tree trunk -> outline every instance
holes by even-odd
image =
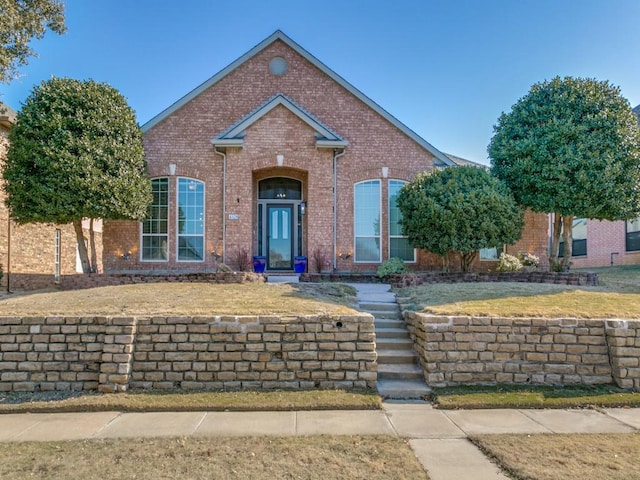
[[[91,252],[90,269],[91,273],[97,273],[97,255],[95,238],[94,223],[94,219],[90,219],[89,240]]]
[[[91,267],[89,260],[88,255],[84,234],[82,226],[82,220],[74,220],[73,224],[76,235],[77,245],[79,257],[82,265],[83,273],[90,273]]]
[[[570,269],[572,253],[572,229],[574,216],[570,215],[566,215],[562,217],[563,229],[563,234],[564,250],[563,255],[562,270],[566,272]]]
[[[553,267],[558,264],[559,253],[560,239],[562,228],[562,216],[558,213],[554,213],[553,217],[552,238],[552,242],[550,256],[550,265],[553,271]]]
[[[449,273],[450,269],[449,253],[447,252],[446,254],[442,255],[443,266],[443,270],[445,273]]]
[[[470,268],[477,254],[477,252],[467,252],[465,253],[461,253],[461,257],[462,271],[464,273],[470,272]]]

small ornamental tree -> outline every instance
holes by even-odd
[[[103,83],[60,78],[52,78],[36,87],[27,99],[10,132],[10,144],[3,176],[5,181],[6,203],[14,220],[20,224],[38,222],[61,224],[72,223],[76,232],[79,255],[85,272],[94,271],[96,266],[90,263],[87,253],[82,226],[82,219],[144,219],[151,200],[151,188],[146,172],[141,133],[132,110],[118,91]]]
[[[37,55],[29,45],[33,39],[42,39],[47,29],[49,29],[59,34],[65,33],[66,29],[64,22],[64,4],[59,0],[0,0],[0,83],[8,83],[18,75],[17,71],[18,67],[26,65],[29,57]]]
[[[416,178],[401,189],[397,202],[402,214],[402,227],[403,233],[415,247],[425,249],[447,258],[449,252],[457,252],[461,255],[462,271],[468,271],[479,250],[483,248],[501,248],[503,244],[512,244],[520,239],[523,225],[523,212],[504,183],[493,177],[485,169],[469,166],[462,166],[419,174]]]
[[[551,265],[558,264],[559,242],[561,231],[564,239],[563,269],[568,271],[572,252],[572,227],[574,217],[608,220],[630,219],[640,215],[640,131],[637,118],[626,99],[620,95],[620,89],[607,83],[590,79],[556,77],[550,81],[533,85],[529,93],[514,105],[510,113],[501,115],[488,148],[493,174],[507,183],[519,203],[541,213],[554,213],[551,258]]]

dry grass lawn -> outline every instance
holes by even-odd
[[[85,393],[73,392],[75,396],[65,397],[64,392],[44,392],[33,394],[0,394],[0,413],[48,413],[100,411],[138,412],[179,411],[269,411],[355,409],[381,409],[381,398],[374,391],[309,390],[302,391],[190,392],[142,392],[109,394]]]
[[[25,443],[4,444],[0,450],[0,478],[7,480],[22,480],[26,478],[66,480],[72,478],[91,480],[134,478],[139,480],[174,479],[349,479],[375,480],[390,479],[424,479],[428,478],[406,441],[397,437],[385,436],[314,436],[310,437],[184,438],[93,440],[75,442]]]
[[[352,314],[357,313],[351,307],[355,299],[355,290],[351,287],[339,284],[244,284],[224,285],[201,283],[154,283],[133,285],[106,287],[72,291],[39,292],[7,295],[0,298],[0,315],[63,315],[67,316],[112,315],[132,316],[139,315],[257,315],[280,314]]]
[[[520,317],[525,316],[553,318],[569,317],[578,318],[618,318],[635,319],[640,318],[640,266],[599,269],[600,286],[592,287],[508,282],[502,283],[476,283],[434,284],[402,289],[397,292],[398,297],[404,297],[411,310],[443,315],[463,315]]]
[[[595,479],[618,480],[640,480],[640,463],[637,456],[640,451],[640,434],[572,434],[570,435],[489,435],[476,437],[471,440],[495,460],[515,480],[576,480]]]
[[[609,385],[538,386],[530,385],[488,385],[486,386],[462,386],[438,388],[434,389],[434,404],[440,409],[471,409],[504,408],[570,408],[640,406],[640,392],[633,392]]]

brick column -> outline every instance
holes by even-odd
[[[612,370],[612,375],[617,385],[622,388],[631,388],[640,392],[640,322],[625,320],[608,320],[606,323],[606,336],[609,349],[609,353]]]
[[[128,389],[131,375],[131,365],[133,357],[134,342],[136,331],[136,318],[113,318],[109,319],[109,324],[106,329],[99,379],[98,391],[104,393],[112,393],[123,392]]]

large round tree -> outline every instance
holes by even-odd
[[[619,89],[605,81],[567,77],[562,79],[557,77],[552,80],[533,85],[529,93],[515,104],[510,112],[500,116],[488,149],[494,175],[504,180],[512,190],[517,201],[537,212],[554,214],[551,259],[552,264],[558,264],[560,234],[563,230],[564,246],[563,268],[568,270],[570,263],[572,226],[574,217],[613,220],[631,219],[640,215],[640,132],[637,119],[627,100],[622,97]]]
[[[458,252],[461,257],[463,271],[468,271],[479,250],[483,248],[500,248],[505,244],[512,244],[520,239],[523,225],[523,212],[504,183],[493,177],[485,169],[469,166],[460,166],[421,174],[401,189],[397,202],[402,214],[401,222],[403,233],[415,247],[425,249],[446,258],[449,252]]]
[[[82,219],[143,219],[151,199],[150,183],[147,177],[142,142],[142,136],[133,111],[119,92],[106,84],[93,81],[81,81],[65,78],[53,78],[36,86],[22,108],[10,133],[10,145],[3,174],[7,196],[6,202],[15,221],[19,223],[42,222],[60,224],[73,223],[77,238],[79,253],[86,273],[96,268],[88,259],[82,226]]]

